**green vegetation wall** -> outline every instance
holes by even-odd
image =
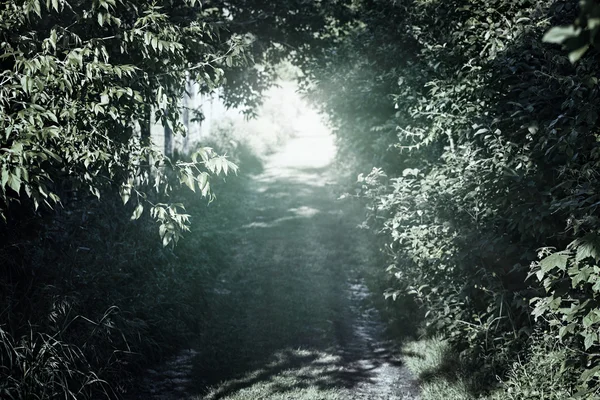
[[[299,0],[275,3],[262,1],[132,0],[13,0],[0,2],[0,305],[0,397],[13,399],[46,398],[118,398],[131,389],[133,375],[220,324],[205,300],[226,245],[210,236],[229,214],[205,209],[217,176],[223,176],[237,169],[230,160],[203,146],[187,159],[165,157],[150,144],[150,121],[157,121],[176,136],[187,133],[180,117],[186,112],[180,100],[191,80],[203,95],[223,88],[228,105],[255,105],[272,77],[273,68],[254,69],[255,62],[278,61],[293,49],[317,44],[319,32],[327,30],[339,2],[309,3]],[[190,228],[190,217],[185,210],[182,197],[202,222],[194,233],[187,233],[188,245],[203,254],[196,259],[175,256],[173,246]],[[183,195],[187,189],[195,191],[201,200]],[[273,45],[284,41],[288,47]]]
[[[312,96],[333,119],[345,158],[372,172],[359,176],[360,191],[370,202],[368,224],[384,238],[391,284],[387,295],[394,298],[409,292],[427,309],[426,324],[431,331],[445,332],[465,358],[476,364],[481,372],[480,381],[494,382],[496,375],[502,376],[517,354],[527,355],[533,336],[547,344],[570,349],[562,361],[577,378],[564,378],[565,382],[590,396],[596,392],[600,375],[599,341],[600,313],[600,242],[598,237],[600,194],[598,117],[600,112],[597,51],[591,49],[574,65],[560,45],[544,43],[541,37],[553,26],[573,23],[579,12],[575,1],[494,0],[485,2],[421,0],[409,1],[365,0],[356,3],[357,20],[348,35],[323,52],[319,61],[312,64]]]
[[[147,140],[150,105],[157,112],[153,117],[181,134],[179,100],[190,76],[208,93],[222,84],[228,105],[255,104],[273,76],[273,65],[288,56],[303,69],[307,89],[336,127],[343,159],[359,172],[360,193],[370,201],[368,223],[383,239],[387,256],[391,299],[411,293],[427,310],[426,323],[429,331],[444,332],[481,373],[481,383],[503,373],[518,354],[528,357],[534,349],[560,347],[565,372],[559,385],[594,397],[600,378],[600,242],[599,233],[600,177],[598,54],[593,47],[600,24],[597,4],[587,0],[577,24],[541,39],[552,26],[570,25],[580,15],[575,1],[491,0],[369,0],[313,2],[301,1],[114,1],[17,0],[0,4],[0,215],[6,219],[2,236],[20,242],[2,247],[3,259],[14,261],[2,271],[3,295],[10,307],[2,315],[3,355],[39,347],[18,345],[28,337],[66,349],[35,315],[34,303],[52,307],[61,301],[47,300],[46,290],[65,280],[61,269],[54,275],[46,250],[75,224],[72,212],[84,202],[105,202],[110,195],[127,204],[125,220],[139,218],[147,209],[156,221],[164,244],[176,242],[189,222],[180,205],[172,204],[167,194],[181,185],[210,197],[209,179],[234,168],[227,160],[203,148],[190,160],[175,162],[152,151]],[[68,266],[86,279],[98,276],[83,260]],[[80,363],[88,364],[90,356],[77,353],[65,366],[65,376]],[[25,257],[30,243],[40,243],[41,258]],[[80,246],[65,247],[63,257],[72,261]],[[95,321],[109,321],[103,310],[95,310]],[[97,365],[113,359],[112,353],[97,357]],[[96,232],[116,232],[108,216],[105,229]],[[10,361],[9,375],[23,365]],[[57,396],[69,380],[52,388]],[[114,276],[111,271],[102,281],[107,285]],[[43,270],[54,276],[43,282]],[[148,323],[150,311],[138,317]],[[86,385],[93,373],[81,378]],[[255,62],[265,68],[247,68]],[[72,295],[84,302],[80,291]],[[105,213],[113,219],[120,212]]]

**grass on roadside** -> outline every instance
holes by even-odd
[[[568,375],[563,363],[567,358],[566,349],[549,345],[550,339],[533,338],[529,351],[530,355],[528,360],[519,360],[512,365],[507,376],[499,381],[498,387],[489,394],[478,394],[477,383],[468,378],[473,375],[446,341],[437,337],[408,342],[403,348],[403,361],[421,382],[421,400],[566,400],[575,398],[575,390],[569,383],[577,378]],[[590,400],[598,397],[581,397]]]
[[[341,357],[323,352],[298,349],[282,351],[275,355],[271,362],[239,378],[224,382],[212,388],[205,397],[198,397],[197,400],[248,400],[261,399],[284,400],[313,400],[317,399],[328,400],[343,400],[339,362]]]
[[[421,384],[422,394],[422,400],[469,400],[473,399],[468,390],[468,384],[464,377],[465,373],[464,368],[458,360],[458,356],[452,351],[448,343],[439,337],[435,337],[407,343],[403,348],[403,360],[411,372],[417,377]]]

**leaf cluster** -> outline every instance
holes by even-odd
[[[358,1],[361,16],[348,35],[324,51],[324,57],[314,63],[311,95],[332,118],[345,159],[371,173],[359,176],[358,191],[369,203],[367,223],[386,241],[387,270],[396,280],[387,293],[391,299],[409,291],[427,311],[426,324],[430,331],[445,332],[461,355],[472,362],[480,383],[494,384],[494,375],[502,376],[518,355],[527,355],[531,332],[538,327],[556,333],[545,338],[556,343],[569,342],[568,369],[580,378],[567,382],[586,396],[594,396],[598,375],[595,288],[597,274],[595,263],[597,220],[597,176],[598,70],[593,57],[583,58],[574,66],[560,48],[541,41],[553,21],[558,24],[573,21],[579,11],[567,2],[503,1],[480,2],[396,1]],[[539,247],[565,248],[548,261],[536,262]],[[568,314],[557,316],[561,323],[549,322],[559,309]]]
[[[191,0],[177,4],[149,2],[102,0],[91,2],[79,2],[26,0],[6,2],[0,7],[0,130],[2,134],[0,141],[0,214],[5,220],[11,202],[26,202],[36,211],[40,205],[48,209],[69,200],[69,192],[100,197],[102,192],[119,189],[125,205],[132,197],[136,204],[132,217],[139,218],[145,206],[156,208],[149,195],[168,195],[172,187],[168,176],[175,174],[181,183],[192,186],[192,181],[198,181],[202,195],[210,196],[207,174],[226,174],[232,167],[207,149],[209,157],[191,165],[170,161],[151,146],[146,129],[152,116],[177,134],[186,134],[180,119],[181,107],[179,100],[189,79],[196,81],[204,91],[212,91],[223,81],[223,67],[243,61],[243,39],[233,35],[220,36],[222,28],[211,22],[216,11]],[[185,220],[157,211],[152,214],[170,232],[168,244],[185,229]]]

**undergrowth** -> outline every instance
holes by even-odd
[[[125,396],[135,388],[139,372],[169,356],[202,333],[211,319],[207,314],[206,297],[215,285],[214,277],[224,256],[226,244],[217,242],[214,235],[224,223],[220,209],[198,197],[190,197],[186,200],[193,205],[198,231],[194,232],[195,240],[183,241],[179,248],[162,247],[154,224],[147,220],[130,221],[130,212],[116,196],[106,195],[101,202],[89,198],[73,199],[62,208],[46,215],[22,215],[14,208],[9,222],[1,231],[0,259],[3,266],[0,276],[0,333],[2,337],[0,349],[0,397],[12,399],[44,398],[115,398]],[[226,184],[235,186],[235,177]]]
[[[419,381],[422,391],[422,400],[440,400],[444,399],[463,400],[544,400],[593,399],[598,397],[588,393],[578,393],[574,383],[577,377],[573,370],[569,369],[569,350],[556,343],[554,339],[543,333],[536,333],[531,337],[527,352],[518,357],[510,366],[504,377],[495,376],[497,383],[494,388],[487,385],[483,387],[477,379],[476,366],[471,365],[454,350],[449,342],[440,337],[434,337],[409,342],[403,346],[403,360]]]
[[[233,134],[226,127],[215,132],[212,145],[235,160],[256,160],[255,168],[248,164],[242,175],[210,182],[217,199],[209,203],[195,192],[175,191],[170,197],[185,204],[191,221],[191,229],[176,247],[162,246],[155,223],[146,218],[131,219],[131,206],[124,207],[119,194],[104,192],[100,200],[72,191],[63,197],[63,206],[51,211],[32,212],[27,206],[11,205],[7,223],[0,226],[0,300],[0,336],[0,397],[12,399],[97,398],[129,398],[142,392],[140,377],[147,368],[166,359],[184,347],[195,346],[202,351],[202,363],[210,367],[198,366],[199,382],[211,381],[245,367],[244,363],[227,363],[242,350],[248,352],[247,359],[254,359],[265,349],[250,342],[260,334],[268,345],[278,321],[283,328],[300,334],[297,328],[286,327],[285,322],[298,321],[286,311],[270,325],[253,327],[254,336],[248,336],[247,331],[254,322],[248,313],[245,326],[240,325],[240,306],[248,303],[244,295],[262,298],[246,290],[248,282],[239,281],[240,267],[267,269],[278,265],[259,266],[250,261],[231,269],[234,262],[231,249],[239,247],[243,237],[237,231],[246,214],[248,174],[260,170],[265,147],[272,150],[281,144],[282,134],[252,138],[254,146],[238,145],[226,147]],[[255,306],[265,308],[261,299]]]

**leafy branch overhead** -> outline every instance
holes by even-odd
[[[600,111],[596,46],[600,24],[600,4],[596,1],[582,1],[580,10],[573,1],[396,1],[364,0],[355,7],[360,20],[310,64],[312,81],[307,85],[311,95],[329,117],[338,134],[340,151],[350,168],[362,173],[356,183],[359,195],[368,201],[368,217],[364,224],[385,241],[386,264],[380,268],[389,272],[386,295],[393,301],[412,296],[424,307],[427,332],[444,334],[461,355],[476,367],[468,381],[496,385],[495,376],[505,377],[515,359],[526,360],[536,351],[532,343],[541,341],[544,347],[566,349],[560,361],[540,353],[539,358],[565,366],[557,392],[580,393],[582,398],[597,398],[600,394],[600,299],[598,226],[599,222],[598,165],[600,157],[598,128]],[[569,398],[546,396],[549,392],[501,391],[499,398]],[[536,380],[530,387],[546,387]]]
[[[196,81],[204,91],[210,92],[221,84],[225,68],[244,62],[245,41],[241,36],[221,34],[225,27],[214,23],[220,9],[203,8],[200,2],[191,0],[174,3],[101,0],[82,2],[24,0],[3,3],[0,7],[0,142],[0,216],[5,218],[11,203],[30,203],[32,208],[51,207],[68,200],[69,193],[76,191],[100,198],[102,191],[119,186],[124,203],[135,201],[134,218],[138,218],[150,201],[148,189],[167,195],[173,187],[166,176],[175,173],[181,183],[193,189],[198,182],[202,196],[211,197],[209,176],[229,173],[236,168],[208,149],[201,161],[186,165],[171,161],[152,149],[144,130],[152,108],[157,119],[177,133],[185,133],[179,117],[181,111],[178,103],[188,79]],[[177,206],[164,206],[167,211],[151,213],[168,232],[166,243],[176,241],[186,226],[187,219],[178,217]]]
[[[592,46],[597,47],[600,43],[600,4],[594,0],[582,0],[580,3],[581,10],[578,18],[570,25],[553,27],[543,36],[543,41],[549,43],[561,44],[569,51],[569,60],[573,63],[580,59],[588,50]]]

